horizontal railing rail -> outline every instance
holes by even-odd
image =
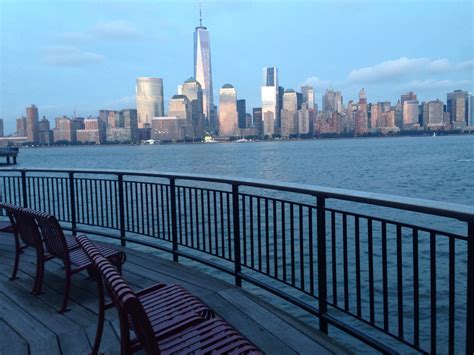
[[[423,353],[448,352],[474,352],[474,207],[434,201],[297,184],[201,175],[106,170],[24,169],[0,169],[0,196],[3,201],[52,213],[74,234],[86,232],[119,240],[124,247],[129,242],[170,252],[176,262],[182,256],[231,275],[239,287],[245,282],[277,295],[286,301],[319,318],[319,329],[326,334],[332,326],[384,353],[393,353],[406,350],[405,346]]]

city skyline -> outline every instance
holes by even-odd
[[[263,67],[276,66],[279,70],[279,83],[286,88],[298,89],[302,83],[314,86],[316,101],[320,106],[322,95],[327,87],[342,91],[346,102],[350,99],[355,100],[361,87],[365,87],[371,101],[396,101],[401,93],[412,90],[418,93],[420,102],[437,98],[444,101],[446,92],[459,89],[472,91],[472,46],[460,34],[469,34],[473,24],[468,18],[473,6],[467,2],[457,4],[465,7],[466,11],[456,11],[459,21],[451,21],[454,11],[448,3],[436,3],[425,10],[426,14],[440,17],[453,24],[447,31],[437,52],[433,50],[433,34],[427,36],[426,30],[415,33],[405,45],[406,52],[375,54],[368,51],[365,56],[351,51],[351,61],[336,71],[338,59],[331,54],[320,55],[319,50],[341,34],[332,30],[332,40],[311,34],[317,40],[314,46],[306,44],[298,57],[288,61],[288,53],[269,53],[250,64],[251,53],[237,49],[250,46],[255,39],[249,38],[245,44],[235,47],[237,36],[221,21],[233,23],[242,16],[251,18],[261,11],[262,4],[238,3],[243,6],[227,5],[233,8],[232,19],[225,15],[223,6],[213,3],[204,3],[204,25],[211,31],[213,63],[214,97],[218,97],[218,90],[225,82],[233,83],[240,97],[247,100],[248,112],[253,107],[260,107],[260,74]],[[32,61],[36,70],[33,74],[29,65],[24,69],[32,78],[43,77],[43,81],[22,82],[21,89],[12,84],[12,79],[19,69],[10,62],[19,49],[13,45],[14,39],[23,34],[28,38],[32,36],[30,25],[13,24],[7,15],[13,15],[19,10],[14,3],[1,4],[5,20],[2,29],[3,42],[1,116],[5,121],[5,131],[14,131],[15,120],[24,112],[23,108],[32,101],[40,108],[40,115],[51,119],[76,111],[78,116],[95,115],[99,108],[119,109],[136,107],[133,83],[139,75],[163,78],[165,107],[176,92],[176,85],[184,82],[192,71],[191,56],[192,48],[191,30],[197,26],[198,18],[197,3],[185,2],[180,8],[184,18],[179,24],[167,22],[170,28],[179,25],[178,31],[165,31],[170,40],[159,43],[164,48],[171,46],[183,53],[183,59],[165,51],[157,58],[151,70],[148,56],[143,56],[143,68],[136,63],[132,51],[139,42],[147,42],[143,29],[147,21],[134,21],[134,16],[130,16],[129,21],[104,21],[86,31],[69,31],[85,26],[85,24],[64,25],[64,31],[56,35],[83,48],[98,44],[130,50],[131,62],[122,59],[123,72],[113,72],[114,60],[121,57],[115,50],[113,58],[93,51],[72,52],[67,50],[43,53],[40,63]],[[295,7],[300,10],[306,6],[321,13],[340,10],[339,19],[355,13],[364,18],[363,8],[374,12],[391,9],[386,17],[398,14],[391,6],[362,2],[356,4],[342,3],[333,8],[327,1],[310,4],[296,3]],[[104,71],[120,83],[119,90],[108,82],[103,85],[96,85],[83,78],[65,90],[60,85],[54,86],[46,81],[49,74],[58,72],[66,78],[86,72]],[[264,37],[270,42],[288,43],[291,39],[278,28]],[[294,7],[275,2],[271,10],[276,13],[286,10],[290,20],[295,18]],[[119,18],[128,5],[122,4],[117,8],[109,7],[111,20]],[[308,39],[304,24],[299,24],[295,43],[302,45],[299,36]],[[421,6],[416,3],[409,8],[413,11],[403,21],[411,21]],[[165,12],[175,10],[174,5],[161,3],[155,6]],[[349,51],[353,42],[333,44],[333,51],[337,52],[343,44]],[[247,24],[238,28],[244,38],[253,27]],[[76,91],[84,85],[85,80],[89,87],[96,86],[103,90]],[[413,45],[423,40],[426,44],[422,52],[413,50]],[[312,57],[310,65],[298,65],[305,70],[295,71],[295,65],[308,62],[308,57]],[[178,60],[173,70],[167,70],[167,61]],[[321,65],[328,57],[336,60],[334,65]],[[372,42],[372,37],[359,39],[366,47]],[[408,80],[406,85],[394,79],[394,75]],[[118,90],[128,95],[112,99]],[[70,5],[63,9],[65,17],[74,6]],[[149,12],[154,6],[148,3],[141,3]],[[50,31],[48,40],[60,42]],[[26,18],[33,15],[31,6],[25,13]],[[147,34],[158,35],[164,31],[156,30]],[[109,101],[99,102],[110,92]],[[267,26],[265,21],[259,26],[266,32]],[[234,52],[233,60],[228,62],[229,52]],[[58,97],[57,90],[63,91],[64,99]],[[42,11],[47,12],[49,7],[45,2]],[[399,39],[390,41],[400,47]],[[99,9],[99,14],[107,7],[103,4]],[[391,90],[387,90],[385,82],[389,82]],[[129,81],[129,77],[132,70],[135,76]],[[400,35],[407,30],[399,28]],[[42,22],[37,17],[33,23]],[[55,17],[49,12],[48,19]],[[254,37],[262,38],[257,32]],[[315,29],[320,25],[313,23]]]

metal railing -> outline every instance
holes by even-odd
[[[3,201],[51,213],[75,233],[86,232],[119,240],[123,246],[130,242],[170,252],[176,262],[183,256],[232,275],[238,287],[244,281],[277,295],[308,313],[319,317],[319,329],[326,334],[333,326],[384,353],[395,353],[408,347],[423,353],[474,353],[474,207],[416,199],[296,184],[270,183],[262,180],[236,179],[212,176],[119,171],[30,169],[0,169],[0,193]]]

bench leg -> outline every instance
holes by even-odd
[[[20,254],[22,253],[22,249],[20,243],[18,234],[15,232],[14,236],[15,240],[15,258],[14,265],[11,277],[10,276],[10,280],[15,280],[17,277],[18,265],[19,267]]]
[[[35,282],[31,294],[36,295],[38,295],[42,293],[42,287],[44,275],[44,259],[41,251],[37,249],[36,250],[37,254],[36,271],[35,278]]]
[[[63,302],[58,312],[63,313],[69,310],[67,307],[70,291],[72,274],[69,266],[66,266],[66,281],[65,285]]]
[[[100,344],[103,333],[103,331],[105,320],[105,298],[104,289],[100,275],[97,276],[97,281],[99,301],[98,322],[96,332],[96,334],[92,350],[92,355],[98,355],[99,353]]]

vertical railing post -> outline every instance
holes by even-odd
[[[242,286],[241,269],[241,261],[240,238],[240,227],[239,212],[240,210],[239,205],[239,201],[238,184],[232,184],[233,220],[233,226],[234,248],[234,261],[235,271],[234,270],[235,277],[235,282],[236,286],[240,287]]]
[[[320,331],[327,334],[328,332],[328,323],[323,317],[327,312],[327,273],[326,250],[326,218],[325,197],[317,196],[317,234],[318,268],[318,287],[319,309],[320,316],[319,323]]]
[[[26,170],[22,170],[21,173],[21,178],[22,194],[22,198],[23,202],[22,204],[24,208],[28,208],[27,193],[26,174]]]
[[[170,182],[170,188],[171,210],[171,219],[172,225],[171,223],[172,231],[172,245],[173,261],[178,262],[178,239],[177,222],[176,199],[176,195],[175,178],[169,178]]]
[[[472,220],[468,222],[467,255],[467,299],[466,322],[466,354],[470,355],[474,354],[474,221]]]
[[[118,174],[118,190],[119,197],[118,195],[119,207],[119,220],[120,236],[121,246],[126,246],[125,222],[125,217],[124,196],[123,176],[122,174]]]
[[[71,223],[72,235],[76,235],[77,228],[76,215],[76,201],[75,197],[74,176],[74,172],[69,172],[69,183],[70,207],[71,219]]]

